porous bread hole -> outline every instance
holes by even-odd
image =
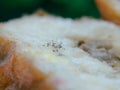
[[[80,46],[85,43],[82,39],[81,41],[79,41],[77,46],[79,47]]]
[[[98,59],[99,60],[103,62],[105,62],[109,65],[115,69],[120,71],[120,51],[113,48],[113,46],[109,41],[99,40],[81,40],[83,41],[79,41],[78,46],[79,47],[89,54],[93,57]]]

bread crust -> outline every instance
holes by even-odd
[[[120,11],[116,10],[117,9],[113,6],[115,5],[111,5],[111,1],[109,0],[96,0],[97,5],[99,10],[100,10],[101,14],[105,20],[111,21],[115,23],[120,25],[120,12],[119,14]]]
[[[46,75],[43,73],[39,71],[35,68],[34,67],[34,66],[27,62],[27,59],[20,55],[15,52],[15,45],[14,43],[7,40],[3,38],[0,38],[0,60],[2,60],[4,61],[1,61],[0,68],[0,90],[54,90],[54,89],[51,84],[48,83],[46,79],[47,79],[47,75]]]
[[[51,14],[49,14],[45,11],[41,9],[39,10],[37,10],[34,14],[38,16],[47,16]]]

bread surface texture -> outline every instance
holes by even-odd
[[[15,47],[15,43],[8,40],[4,38],[1,38],[0,36],[0,63],[1,61],[0,70],[0,90],[49,90],[47,89],[51,90],[55,90],[54,89],[50,83],[48,84],[46,80],[47,80],[47,75],[46,75],[43,73],[39,71],[30,64],[25,57],[22,56],[17,53],[16,52]]]
[[[103,16],[103,18],[110,21],[120,25],[120,1],[118,0],[96,0],[96,2],[100,11],[102,16]]]
[[[120,51],[120,35],[119,37],[120,31],[120,27],[111,23],[100,20],[96,20],[88,18],[82,18],[79,20],[73,20],[68,18],[66,19],[60,17],[50,16],[43,16],[32,15],[28,16],[24,16],[19,19],[14,19],[2,24],[0,27],[0,37],[6,38],[10,41],[15,43],[15,52],[20,55],[26,59],[25,62],[31,63],[31,66],[35,68],[37,71],[37,76],[33,73],[35,77],[39,77],[41,71],[43,76],[45,79],[44,75],[50,75],[49,81],[53,84],[56,89],[57,90],[120,90],[120,71],[114,68],[104,61],[99,60],[99,59],[92,56],[88,53],[80,48],[78,44],[82,41],[93,40],[101,40],[106,41],[111,43],[112,47]],[[16,64],[15,66],[21,66],[22,61],[17,63]],[[16,74],[19,74],[19,70],[16,70]],[[45,90],[41,88],[40,88],[39,90]],[[29,80],[33,80],[30,77]],[[21,80],[20,78],[20,82],[22,82]],[[49,86],[48,83],[47,86]],[[27,75],[29,74],[24,74]],[[14,89],[17,90],[19,89]],[[31,89],[34,90],[36,89]]]

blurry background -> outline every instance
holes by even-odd
[[[78,18],[82,16],[89,16],[97,18],[100,18],[100,14],[96,6],[95,1],[96,0],[0,0],[0,21],[6,21],[10,19],[19,17],[24,14],[29,14],[34,12],[39,9],[42,9],[50,13],[61,16],[66,17],[74,18]]]

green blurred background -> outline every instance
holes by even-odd
[[[82,16],[91,16],[95,18],[100,18],[100,14],[96,6],[95,1],[96,0],[0,0],[0,21],[6,21],[10,19],[19,17],[24,14],[29,14],[34,12],[38,9],[43,9],[48,12],[53,14],[65,17],[76,18],[78,18]]]

